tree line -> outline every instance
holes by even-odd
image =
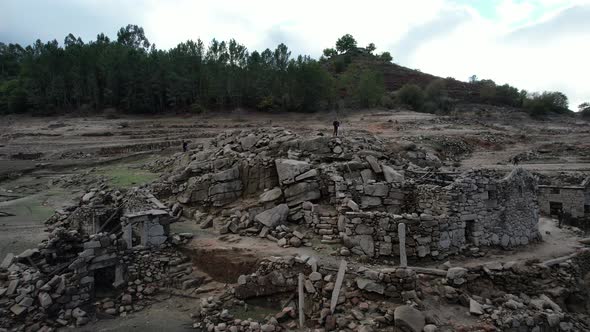
[[[360,106],[374,106],[376,98],[372,89],[383,90],[382,79],[376,74],[367,70],[352,73],[342,81],[335,79],[325,64],[327,58],[323,57],[318,61],[306,56],[293,57],[287,46],[281,43],[274,50],[252,51],[233,39],[226,42],[214,39],[206,46],[202,40],[182,42],[170,50],[161,50],[149,42],[142,27],[129,25],[118,30],[116,41],[100,33],[95,40],[86,43],[70,33],[61,47],[56,40],[44,43],[38,40],[32,45],[23,47],[18,44],[0,44],[0,112],[20,112],[31,111],[41,113],[77,109],[84,107],[101,110],[109,107],[128,112],[153,113],[184,108],[198,113],[204,109],[244,107],[266,110],[279,110],[307,112],[338,107],[341,97],[337,91],[344,85],[353,86],[357,96],[349,99]],[[346,34],[340,41],[336,54],[351,51],[356,48],[356,41]]]
[[[161,50],[149,41],[141,27],[129,25],[118,30],[115,41],[101,33],[93,41],[85,42],[72,34],[66,36],[62,46],[55,40],[44,43],[39,40],[28,46],[0,43],[0,113],[23,113],[45,114],[83,109],[100,111],[108,108],[135,113],[155,113],[173,110],[187,110],[198,113],[206,109],[218,109],[242,107],[267,111],[288,111],[307,112],[343,108],[363,108],[407,106],[417,111],[435,113],[447,113],[452,110],[456,101],[449,97],[446,85],[452,78],[434,80],[423,88],[409,83],[397,91],[387,91],[380,64],[392,62],[390,52],[375,54],[376,46],[372,43],[360,48],[352,35],[346,34],[337,40],[334,47],[325,49],[318,61],[308,56],[293,56],[287,45],[280,43],[274,50],[250,51],[236,40],[220,41],[214,39],[207,45],[199,39],[186,41],[169,50]],[[506,84],[500,86],[489,80],[479,80],[474,76],[469,80],[478,87],[480,102],[526,108],[534,115],[569,112],[567,97],[559,92],[529,93]]]

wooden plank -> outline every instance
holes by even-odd
[[[333,290],[331,299],[330,308],[331,312],[334,313],[336,306],[338,301],[339,295],[344,278],[346,270],[347,263],[345,260],[341,260],[340,266],[337,275],[335,285]]]
[[[301,272],[298,277],[298,299],[299,321],[299,325],[303,330],[305,318],[304,315],[304,301],[305,303],[304,294],[304,289],[303,291],[304,283],[304,276]]]

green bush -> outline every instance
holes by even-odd
[[[420,111],[423,105],[424,105],[425,97],[424,93],[420,87],[414,84],[406,84],[399,89],[397,93],[397,97],[401,103],[407,105],[416,111]]]
[[[530,96],[532,97],[526,99],[523,106],[534,117],[542,117],[551,113],[561,114],[565,114],[571,112],[568,108],[568,99],[563,93],[559,92],[544,92],[540,94],[536,93]]]
[[[272,111],[275,107],[274,101],[272,96],[267,96],[263,98],[262,99],[257,105],[257,109],[263,111]]]
[[[387,109],[390,109],[395,108],[396,104],[395,98],[388,94],[383,94],[382,98],[381,96],[380,104],[381,106]]]
[[[585,118],[590,119],[590,103],[588,102],[584,102],[578,106],[580,114],[583,118]]]

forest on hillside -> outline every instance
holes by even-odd
[[[0,113],[14,113],[53,114],[84,109],[101,111],[108,108],[134,113],[155,113],[173,110],[180,110],[198,113],[204,110],[228,109],[242,107],[268,111],[286,111],[311,112],[329,109],[387,107],[403,104],[420,111],[445,112],[451,109],[454,101],[445,94],[445,79],[435,80],[425,88],[409,84],[394,93],[386,90],[380,65],[388,64],[393,60],[389,52],[374,55],[375,45],[371,43],[366,47],[358,47],[355,39],[348,34],[337,40],[335,48],[327,48],[319,61],[307,56],[293,56],[287,45],[280,43],[274,50],[252,51],[233,39],[226,42],[214,39],[206,46],[202,40],[182,42],[170,50],[161,50],[149,42],[142,28],[135,25],[129,25],[118,30],[116,40],[111,40],[104,34],[99,34],[94,41],[85,42],[71,34],[67,35],[62,46],[55,40],[44,43],[39,40],[28,46],[0,43]],[[544,99],[542,112],[567,110],[567,97],[559,92],[532,95],[508,85],[496,86],[493,81],[485,80],[476,83],[484,102],[520,107]],[[355,55],[370,59],[370,65],[354,62]]]

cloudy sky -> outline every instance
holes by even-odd
[[[361,1],[301,0],[295,1],[235,0],[0,0],[0,41],[28,44],[39,38],[43,40],[57,39],[60,43],[69,32],[73,33],[86,41],[93,39],[99,31],[114,37],[118,28],[130,23],[143,26],[149,40],[160,48],[169,48],[184,40],[200,38],[207,42],[212,38],[227,39],[234,38],[247,46],[249,50],[271,48],[284,41],[295,54],[301,53],[319,57],[322,49],[332,46],[337,38],[346,33],[352,34],[362,46],[374,41],[378,52],[390,51],[396,63],[444,77],[450,76],[463,80],[474,74],[481,78],[491,78],[499,84],[507,83],[532,91],[557,90],[566,93],[570,99],[570,109],[576,109],[579,103],[590,100],[590,0],[411,0]]]

